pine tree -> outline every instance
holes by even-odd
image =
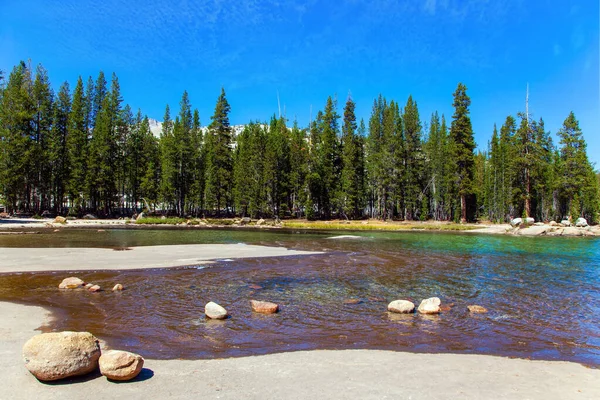
[[[306,132],[298,127],[298,123],[295,121],[290,134],[290,174],[289,178],[290,186],[291,212],[298,218],[300,218],[305,208],[308,197],[306,182],[308,172],[309,152],[309,148],[306,136]]]
[[[451,125],[450,136],[453,143],[453,160],[456,164],[454,176],[456,188],[460,197],[460,219],[463,223],[471,219],[467,212],[472,202],[474,166],[474,155],[475,143],[469,113],[470,99],[466,93],[467,88],[464,84],[459,83],[456,90],[453,95],[454,99],[453,106],[455,109]]]
[[[403,173],[404,195],[406,200],[405,205],[405,214],[404,218],[411,220],[418,219],[418,215],[421,207],[420,197],[423,189],[424,162],[422,155],[422,135],[421,124],[418,110],[417,103],[413,101],[412,96],[409,96],[402,116],[403,126],[403,144],[402,148],[404,163]]]
[[[67,186],[70,176],[70,166],[68,160],[68,150],[67,146],[68,130],[68,120],[71,109],[71,99],[69,86],[68,82],[64,82],[60,89],[55,103],[52,129],[49,149],[48,153],[52,172],[52,176],[47,178],[52,182],[52,188],[54,203],[54,208],[56,212],[61,213],[63,209]]]
[[[221,216],[221,211],[230,205],[232,182],[232,165],[231,138],[231,131],[229,121],[230,106],[226,98],[225,90],[222,88],[221,93],[217,101],[211,124],[210,123],[206,141],[207,150],[206,167],[206,200],[207,206],[216,211],[217,216]]]
[[[331,218],[332,212],[337,208],[336,199],[339,188],[340,159],[338,137],[338,122],[339,116],[336,110],[336,104],[329,95],[320,123],[319,130],[320,135],[319,144],[317,148],[318,168],[321,186],[319,203],[320,207],[320,214],[323,218],[327,219]]]
[[[349,95],[344,110],[344,118],[342,130],[342,164],[343,166],[341,174],[341,202],[343,213],[348,217],[354,219],[362,217],[364,206],[364,152],[361,138],[356,134],[357,126],[355,112],[355,103]]]
[[[69,173],[69,180],[67,184],[67,192],[72,206],[75,210],[75,213],[79,213],[80,208],[84,205],[83,199],[87,167],[88,128],[86,125],[86,115],[84,91],[82,79],[79,76],[73,95],[70,113],[68,117],[67,136],[67,146]]]

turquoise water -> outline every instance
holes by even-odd
[[[123,248],[142,245],[200,243],[245,243],[324,251],[323,255],[221,261],[210,267],[102,272],[79,274],[83,279],[108,287],[118,281],[129,289],[121,293],[58,292],[56,288],[65,273],[0,274],[0,299],[43,305],[52,309],[60,316],[51,329],[89,330],[116,347],[130,349],[148,357],[169,358],[205,358],[240,356],[306,349],[371,348],[405,351],[489,354],[539,359],[574,361],[598,367],[600,362],[600,241],[596,238],[535,238],[448,233],[344,232],[361,238],[333,240],[341,232],[194,229],[186,230],[107,230],[103,232],[71,229],[30,235],[0,235],[0,247],[102,247]],[[388,314],[386,304],[394,299],[408,299],[418,304],[422,299],[438,295],[446,309],[438,316]],[[222,323],[203,319],[203,305],[213,299],[228,309],[232,317]],[[253,315],[248,304],[250,299],[270,300],[281,304],[281,313],[272,316]],[[465,309],[470,304],[482,305],[490,310],[487,314],[471,315]],[[352,299],[359,304],[346,304]]]

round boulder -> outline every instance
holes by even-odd
[[[144,364],[144,360],[140,355],[126,351],[116,350],[110,350],[102,353],[99,359],[99,366],[101,374],[110,380],[121,381],[127,381],[135,378],[141,371]]]
[[[396,313],[402,313],[404,314],[413,313],[415,309],[415,304],[407,300],[395,300],[388,304],[388,311]]]
[[[102,290],[100,286],[98,285],[93,285],[87,289],[91,292],[98,292]]]
[[[251,303],[252,311],[259,313],[266,314],[272,314],[276,313],[279,309],[279,306],[276,304],[271,302],[263,301],[252,300],[250,301]]]
[[[488,311],[485,307],[477,305],[471,305],[467,306],[469,312],[474,313],[487,313]]]
[[[225,308],[211,301],[211,302],[207,303],[205,307],[205,314],[208,318],[213,319],[223,319],[227,318],[228,314]]]
[[[577,219],[575,225],[577,227],[587,227],[588,225],[588,223],[586,219],[582,217],[581,217]]]
[[[418,308],[419,313],[424,314],[436,314],[440,313],[440,306],[441,302],[439,298],[437,297],[433,297],[424,300],[421,302]]]
[[[63,279],[63,280],[59,285],[59,289],[76,289],[85,286],[85,282],[82,280],[76,277],[70,277]]]
[[[74,332],[66,331],[62,332],[47,333],[36,335],[26,342],[23,348],[23,358],[27,369],[38,379],[42,381],[52,381],[90,373],[98,368],[98,360],[101,354],[98,339],[88,332]]]

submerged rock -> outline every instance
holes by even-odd
[[[407,300],[395,300],[391,302],[390,302],[387,307],[388,311],[396,313],[401,313],[405,314],[409,313],[413,313],[415,309],[415,304]]]
[[[112,288],[112,291],[122,291],[124,288],[122,284],[118,283]]]
[[[418,308],[419,313],[424,314],[437,314],[440,312],[440,308],[441,300],[437,297],[433,297],[424,300],[421,302]]]
[[[23,358],[27,369],[38,379],[44,381],[50,381],[87,374],[98,368],[98,360],[101,354],[98,339],[88,332],[65,332],[46,333],[34,336],[23,346]]]
[[[359,299],[347,299],[343,301],[344,304],[349,305],[354,305],[362,303],[363,302]]]
[[[212,302],[207,303],[205,307],[205,313],[208,318],[213,319],[225,319],[228,315],[226,309],[216,303]]]
[[[581,217],[577,219],[575,225],[577,227],[587,227],[588,225],[588,223],[586,219],[582,217]]]
[[[91,292],[97,292],[102,290],[100,286],[98,285],[93,285],[87,289]]]
[[[467,308],[470,313],[487,313],[488,311],[485,307],[477,305],[471,305],[467,306]]]
[[[102,375],[109,379],[119,381],[127,381],[136,377],[141,371],[144,364],[144,360],[140,355],[126,351],[116,350],[110,350],[102,353],[99,359],[99,367]]]
[[[267,314],[271,314],[275,313],[279,310],[279,306],[277,304],[270,302],[265,301],[251,300],[251,303],[252,311],[259,313]]]
[[[82,280],[76,277],[70,277],[63,279],[63,280],[59,285],[59,289],[76,289],[85,286],[85,282]]]

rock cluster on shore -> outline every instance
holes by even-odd
[[[532,218],[528,218],[526,222],[523,218],[516,218],[511,221],[512,229],[508,229],[508,233],[527,236],[539,236],[543,235],[548,236],[600,236],[600,228],[590,226],[585,218],[578,218],[573,225],[569,219],[562,220],[559,224],[555,221],[551,221],[548,223],[535,222]]]
[[[45,333],[34,336],[26,342],[23,348],[23,358],[26,367],[39,381],[52,381],[85,375],[99,370],[102,375],[112,380],[130,380],[136,377],[142,369],[144,361],[142,357],[136,354],[123,351],[113,350],[102,352],[98,339],[89,332],[76,332],[66,331],[62,332]]]

